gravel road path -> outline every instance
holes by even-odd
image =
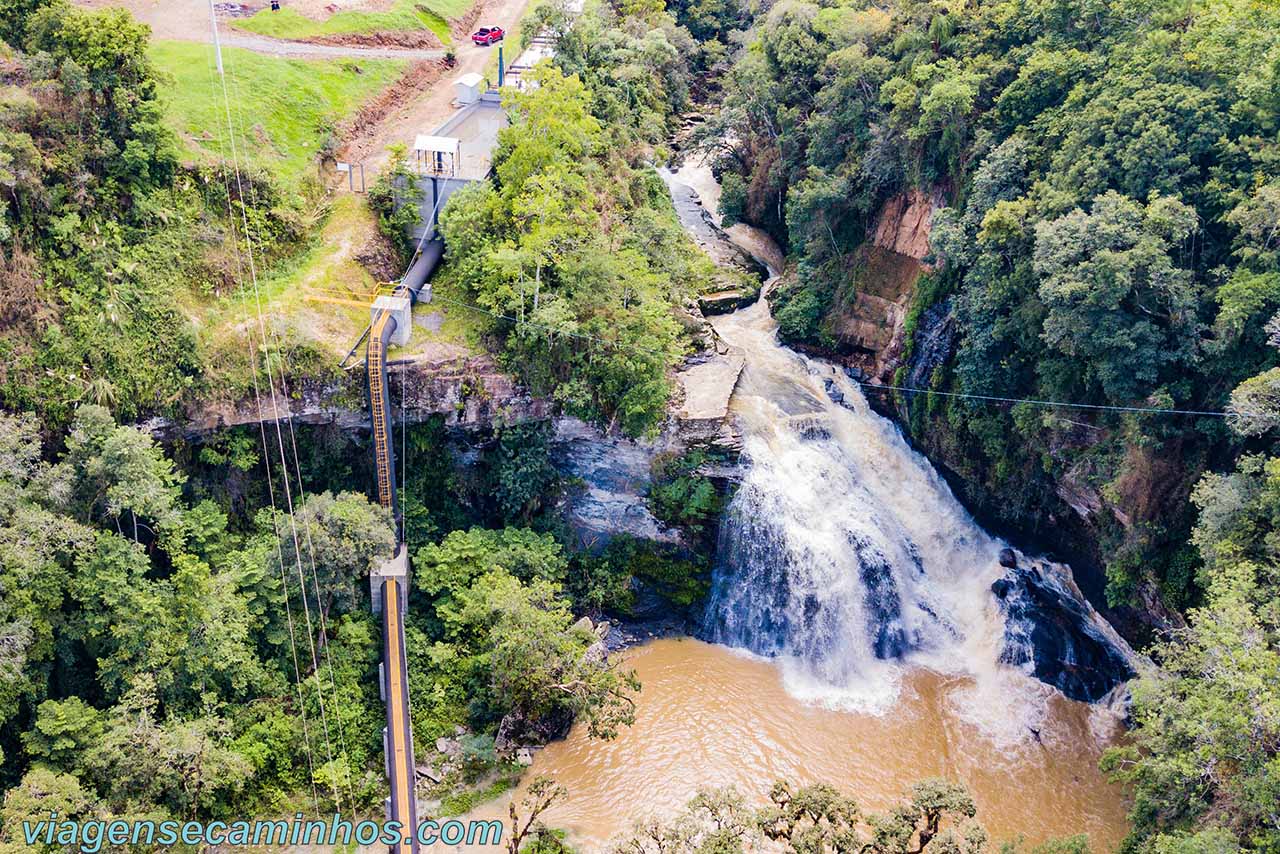
[[[419,49],[388,47],[370,47],[320,44],[280,40],[234,30],[225,14],[220,16],[219,34],[223,46],[246,49],[273,56],[322,59],[343,58],[429,60],[443,58],[445,51],[441,49]],[[151,27],[154,38],[209,43],[213,40],[208,0],[76,0],[78,6],[98,9],[112,7],[125,8],[139,21]]]

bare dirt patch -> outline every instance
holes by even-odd
[[[211,25],[207,0],[75,0],[77,5],[88,9],[122,8],[130,12],[134,19],[151,27],[154,38],[196,41],[207,41],[211,39]]]
[[[450,67],[444,60],[431,60],[413,63],[398,80],[375,97],[364,103],[355,114],[341,123],[336,130],[336,135],[342,142],[338,150],[339,156],[348,160],[353,152],[361,151],[387,116],[401,109],[438,81]]]
[[[451,33],[456,37],[462,39],[468,38],[485,8],[486,4],[483,0],[479,0],[469,7],[468,11],[458,18],[448,19],[448,23]]]
[[[405,55],[407,51],[439,51],[440,45],[432,33],[425,34],[433,41],[425,42],[425,47],[389,40],[384,43],[325,43],[321,40],[304,41],[287,41],[235,30],[226,24],[231,20],[245,17],[265,7],[268,0],[246,0],[246,2],[223,2],[214,5],[222,25],[220,35],[223,46],[242,48],[269,55],[296,58],[339,58],[344,57],[427,59],[433,57]],[[211,43],[212,32],[208,0],[72,0],[76,5],[89,9],[121,8],[127,10],[136,20],[149,26],[155,39]],[[335,6],[335,11],[382,8],[392,0],[341,0],[336,3],[313,4],[322,20],[334,13],[322,11],[325,6]],[[289,7],[303,11],[299,4],[311,0],[294,0]]]
[[[442,74],[436,85],[424,85],[407,99],[391,109],[373,126],[353,136],[343,152],[344,159],[364,163],[370,181],[388,161],[387,150],[392,143],[411,143],[415,134],[431,132],[451,117],[456,110],[453,87],[448,82],[467,73],[485,74],[487,64],[497,47],[477,47],[465,36],[455,42],[456,65]],[[452,30],[459,35],[469,33],[483,15],[485,25],[497,25],[511,30],[523,15],[530,0],[478,0],[464,16],[449,22]]]
[[[316,36],[302,39],[308,43],[332,45],[368,47],[394,47],[416,49],[443,48],[443,44],[437,35],[428,29],[408,31],[380,31],[372,33],[348,33]],[[464,39],[469,37],[484,8],[484,0],[478,0],[462,16],[445,20],[454,38]],[[325,20],[334,12],[321,16],[318,20]]]
[[[320,21],[326,20],[334,14],[345,11],[380,12],[389,10],[395,5],[395,0],[285,0],[282,4],[307,17]]]
[[[397,252],[387,237],[375,229],[365,236],[365,243],[355,254],[355,260],[379,282],[389,282],[398,280],[404,272]]]
[[[371,33],[351,33],[316,36],[304,40],[309,43],[329,45],[385,48],[392,47],[415,49],[442,48],[443,44],[429,29],[418,31],[382,31]]]

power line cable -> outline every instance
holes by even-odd
[[[1016,404],[1022,403],[1050,408],[1057,407],[1085,410],[1155,415],[1178,415],[1225,418],[1248,417],[1261,417],[1259,413],[1247,412],[1091,404],[1030,398],[952,392],[862,381],[850,378],[860,388],[876,390],[935,395],[979,401]],[[484,314],[495,319],[546,331],[550,334],[579,339],[615,349],[651,357],[661,357],[666,354],[662,351],[626,345],[588,334],[565,330],[493,311],[471,303],[441,296],[433,293],[432,300]]]
[[[301,669],[297,653],[296,630],[288,597],[284,558],[279,527],[279,513],[275,499],[274,479],[271,470],[271,462],[264,421],[260,417],[259,425],[269,502],[271,507],[272,529],[284,598],[291,658],[295,676],[294,682],[303,732],[303,743],[308,762],[309,780],[315,811],[319,813],[318,791],[315,783],[314,764],[310,740],[309,725],[302,689]],[[231,199],[230,180],[226,169],[215,166],[222,184],[227,205],[228,223],[230,227],[237,282],[244,283],[244,266]],[[214,40],[211,46],[211,67],[216,66],[217,74],[210,72],[211,99],[217,101],[218,78],[222,78],[223,96],[226,101],[226,84],[218,41],[216,17],[210,9],[214,31]],[[255,402],[258,412],[262,413],[262,398],[257,373],[257,357],[252,334],[246,336]],[[234,144],[229,107],[227,103],[227,119],[229,143]]]
[[[311,521],[304,519],[303,529],[311,575],[313,593],[318,607],[322,646],[322,654],[327,666],[331,701],[337,702],[338,693],[330,648],[327,615],[321,601]],[[290,399],[287,377],[287,360],[281,336],[273,317],[270,325],[280,366],[280,379],[282,395],[286,400]],[[293,471],[300,497],[305,493],[293,420],[290,416],[287,420]],[[242,135],[249,122],[245,119],[244,105],[238,79],[233,73],[232,84],[236,91],[236,103]],[[312,650],[314,671],[318,681],[316,689],[321,701],[322,722],[328,739],[327,715],[323,700],[323,687],[318,683],[321,678],[313,644]],[[338,731],[339,744],[344,762],[350,761],[341,716],[335,709],[335,725]],[[356,802],[350,774],[346,774],[345,779],[349,806],[354,814]],[[257,186],[250,180],[249,196],[254,206],[258,205]],[[306,608],[306,593],[305,580],[300,577],[301,594]],[[335,781],[335,802],[340,803],[336,795]],[[288,478],[287,467],[283,477]],[[279,433],[279,420],[275,425]]]
[[[245,195],[233,120],[231,113],[231,99],[220,46],[216,13],[211,0],[210,7],[218,74],[221,79],[224,106],[237,193],[240,199],[241,224],[254,296],[260,334],[264,347],[269,348],[254,255],[254,247],[244,203]],[[279,425],[280,409],[271,365],[270,352],[268,348],[265,364],[276,430],[286,503],[294,549],[295,562],[302,591],[302,601],[314,672],[318,670],[309,605],[307,601],[301,563],[301,554],[281,430]],[[317,693],[329,762],[332,766],[332,745],[329,735],[323,693],[317,684]],[[314,767],[308,738],[307,748],[309,765],[312,771],[312,784],[314,789]],[[334,801],[338,801],[336,779],[333,783]],[[287,583],[283,591],[287,602],[288,592]],[[256,376],[256,358],[252,367]]]
[[[313,796],[313,805],[318,815],[320,810],[314,770],[314,764],[310,742],[309,728],[302,688],[301,670],[297,652],[295,625],[289,600],[281,533],[279,527],[279,515],[274,496],[274,486],[264,420],[259,419],[259,426],[264,452],[263,460],[267,475],[267,484],[271,509],[272,529],[278,564],[280,569],[281,591],[284,600],[291,654],[295,675],[295,685],[302,723],[305,748],[308,762],[309,780]],[[261,399],[257,377],[256,358],[252,336],[247,336],[251,361],[256,403],[261,414]]]
[[[860,387],[867,389],[942,396],[946,397],[991,402],[1017,404],[1021,403],[1046,407],[1141,414],[1162,415],[1177,415],[1226,418],[1243,417],[1255,417],[1258,413],[1225,411],[1091,404],[1037,399],[963,393],[868,382],[854,379],[854,383]]]
[[[1092,404],[942,391],[852,380],[861,388],[922,394],[932,394],[968,400],[1007,403],[1022,403],[1046,407],[1057,407],[1106,412],[1120,412],[1153,415],[1179,415],[1226,418],[1245,417],[1258,417],[1258,413]],[[443,297],[433,292],[432,301],[454,305],[484,314],[496,319],[545,331],[552,335],[574,338],[649,357],[664,357],[668,354],[664,351],[624,345],[588,334],[565,330],[497,312],[466,302]],[[424,229],[413,255],[413,260],[420,253],[428,231],[435,229],[441,201],[438,197],[433,208],[429,227]],[[402,282],[413,263],[412,259],[401,278]]]
[[[319,657],[307,598],[306,581],[302,564],[302,554],[297,537],[297,527],[285,449],[281,440],[280,422],[278,417],[275,423],[280,450],[282,474],[285,484],[285,495],[289,507],[291,532],[294,544],[300,591],[307,628],[315,685],[330,768],[335,773],[330,780],[336,805],[341,807],[329,725],[319,658],[324,657],[327,664],[331,702],[338,696],[328,639],[327,617],[320,594],[318,574],[310,522],[304,519],[302,525],[311,573],[312,589],[318,612],[322,643]],[[287,359],[278,327],[273,316],[270,328],[279,362],[281,393],[283,400],[290,400],[287,378]],[[299,496],[305,494],[292,416],[286,419],[289,432],[292,465]],[[236,91],[236,103],[242,137],[247,124],[238,78],[233,73],[232,84]],[[334,718],[344,761],[347,757],[345,734],[339,714]],[[349,774],[345,779],[350,809],[354,812],[355,800]],[[248,189],[249,198],[254,206],[258,205],[257,187],[251,179]]]

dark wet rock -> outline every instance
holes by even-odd
[[[958,326],[949,297],[921,312],[915,331],[911,360],[907,376],[907,386],[914,388],[929,388],[935,371],[948,362],[953,354],[958,334]]]
[[[834,380],[828,377],[824,381],[824,390],[832,402],[843,407],[848,408],[844,395],[837,385]]]
[[[565,737],[570,730],[574,719],[573,711],[565,707],[556,709],[545,715],[533,718],[514,711],[501,718],[495,738],[495,748],[500,756],[512,756],[518,748],[528,746],[540,746]]]
[[[701,203],[698,193],[692,188],[676,180],[670,171],[663,169],[660,173],[668,188],[679,221],[694,240],[712,260],[725,267],[735,267],[750,274],[762,282],[768,277],[768,271],[764,266],[732,241]]]
[[[706,315],[714,315],[730,313],[751,304],[757,299],[759,294],[758,290],[748,291],[737,289],[730,289],[702,295],[698,299],[698,304],[702,312]]]
[[[555,434],[552,445],[552,462],[563,476],[580,485],[565,499],[567,521],[582,547],[593,550],[602,549],[614,536],[625,535],[648,541],[676,544],[680,542],[678,532],[666,527],[653,516],[643,498],[650,486],[652,461],[659,448],[653,445],[605,434],[593,426],[573,418],[559,418],[555,424]]]
[[[1105,697],[1117,686],[1136,675],[1127,653],[1099,625],[1100,620],[1082,600],[1042,568],[1033,566],[1012,569],[991,585],[1006,618],[1005,643],[1001,656],[1003,662],[1027,667],[1036,678],[1055,687],[1071,699],[1095,702]]]
[[[832,437],[830,423],[823,413],[813,413],[796,416],[791,419],[791,425],[801,437],[807,440],[827,440]]]
[[[999,563],[1002,567],[1009,568],[1017,568],[1018,564],[1015,552],[1009,548],[1003,548],[999,553]]]
[[[646,580],[633,576],[628,582],[628,589],[632,596],[631,607],[629,613],[632,619],[639,621],[650,621],[665,617],[672,613],[672,606],[669,600],[651,583]]]
[[[670,611],[651,619],[639,620],[633,619],[622,621],[612,626],[604,642],[610,654],[660,638],[681,637],[689,635],[691,627],[685,615]]]
[[[877,659],[898,659],[914,646],[904,629],[900,596],[891,565],[885,557],[869,543],[855,540],[851,543],[857,552],[861,578],[865,589],[865,601],[869,622],[867,628],[870,641]]]

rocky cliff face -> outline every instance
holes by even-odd
[[[573,418],[557,419],[553,447],[553,460],[556,467],[564,476],[581,483],[582,487],[571,494],[565,501],[565,518],[577,536],[580,546],[590,549],[598,548],[619,534],[660,543],[675,545],[680,543],[679,532],[665,526],[653,516],[644,498],[651,484],[651,466],[654,459],[668,444],[663,437],[649,441],[638,441],[603,434],[598,428]]]
[[[889,382],[902,360],[905,318],[915,293],[915,286],[922,268],[916,259],[868,243],[858,250],[850,285],[837,298],[838,302],[828,321],[828,328],[845,353],[843,361],[863,378],[877,382]]]
[[[392,362],[388,365],[389,382],[394,401],[403,403],[405,421],[416,424],[435,416],[444,416],[446,426],[470,429],[545,419],[552,415],[551,402],[534,396],[501,371],[491,357],[481,354],[471,354],[448,359]],[[167,442],[179,438],[197,442],[223,429],[266,421],[289,419],[301,424],[334,425],[351,431],[371,428],[366,401],[366,378],[363,366],[359,366],[336,378],[302,380],[294,383],[285,395],[278,391],[274,398],[264,390],[261,399],[247,397],[232,402],[206,403],[179,419],[156,418],[141,425],[157,438]]]
[[[993,583],[991,588],[1006,619],[1006,638],[999,660],[1027,669],[1034,677],[1059,689],[1066,697],[1087,702],[1097,702],[1136,674],[1136,656],[1110,625],[1100,618],[1074,583],[1070,570],[1046,563],[1019,566],[1011,551],[1007,550],[1001,557],[1009,556],[1009,572]]]
[[[943,203],[941,193],[936,190],[928,194],[916,188],[890,199],[884,204],[869,237],[874,246],[923,262],[930,252],[929,240],[934,211]]]
[[[668,545],[681,545],[680,533],[661,524],[649,511],[645,498],[650,486],[650,467],[658,454],[679,454],[694,446],[716,449],[732,460],[741,444],[729,413],[729,400],[744,365],[743,355],[711,336],[707,350],[690,357],[673,375],[675,390],[666,424],[657,436],[640,441],[609,434],[580,420],[559,415],[551,401],[531,394],[485,354],[467,354],[451,358],[393,361],[387,364],[392,404],[409,424],[443,416],[444,424],[460,435],[481,434],[501,426],[536,421],[553,421],[552,458],[561,475],[583,486],[566,499],[566,518],[584,546],[598,546],[619,533]],[[298,380],[286,394],[243,399],[230,403],[208,403],[179,420],[155,419],[140,425],[159,440],[199,443],[235,426],[290,419],[299,424],[335,426],[343,431],[360,432],[370,430],[363,366],[335,378]],[[733,471],[720,470],[720,477],[732,479]]]
[[[865,378],[878,382],[889,382],[902,362],[905,317],[914,297],[918,277],[931,266],[925,263],[930,251],[929,240],[934,210],[943,203],[939,192],[928,194],[914,189],[886,201],[868,235],[868,239],[852,260],[849,283],[837,296],[837,302],[828,320],[829,330],[845,352],[844,362]]]

